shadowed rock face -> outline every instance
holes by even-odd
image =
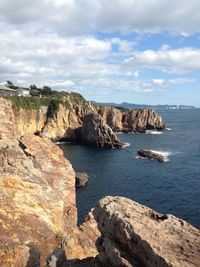
[[[140,157],[147,158],[154,160],[156,160],[160,162],[164,162],[165,161],[165,157],[159,153],[152,152],[151,150],[147,150],[141,149],[137,151],[137,152]]]
[[[78,139],[81,143],[93,146],[108,148],[121,148],[123,147],[123,143],[122,143],[118,140],[117,136],[108,125],[104,123],[102,117],[99,115],[94,114],[90,114],[86,116],[85,116],[83,120],[83,124],[79,131],[78,132],[77,137],[78,135]]]
[[[98,247],[100,253],[97,258],[105,265],[112,266],[122,266],[127,267],[136,266],[153,267],[157,266],[162,267],[198,267],[200,260],[200,231],[188,223],[173,216],[160,214],[148,208],[128,199],[121,197],[106,197],[99,201],[94,211],[94,216],[98,223],[98,227],[102,235]]]

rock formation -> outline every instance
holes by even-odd
[[[76,182],[75,180],[76,187],[82,187],[86,185],[88,181],[88,177],[87,173],[84,173],[76,172],[75,176]]]
[[[27,134],[19,140],[5,139],[0,139],[0,235],[0,266],[7,267],[13,267],[38,266],[46,261],[46,257],[56,248],[65,247],[65,251],[68,258],[74,257],[78,258],[82,257],[95,255],[94,237],[95,229],[94,220],[88,221],[78,229],[77,224],[77,214],[75,196],[75,173],[69,161],[65,159],[62,150],[48,139],[39,137],[32,134]],[[91,237],[90,241],[84,241],[86,235]],[[73,249],[76,244],[76,250]]]
[[[162,130],[165,127],[161,117],[157,115],[158,114],[154,111],[150,109],[143,109],[129,110],[119,109],[111,107],[102,107],[98,109],[98,112],[102,117],[105,123],[107,123],[114,131],[133,132],[145,132],[145,130],[152,129]]]
[[[78,131],[77,133],[78,139],[81,143],[93,146],[109,148],[121,148],[123,147],[123,143],[122,143],[118,140],[117,136],[109,126],[103,122],[103,120],[101,116],[96,114],[90,114],[84,117],[82,127]]]
[[[98,243],[99,254],[97,257],[103,264],[103,266],[120,266],[129,267],[136,266],[153,267],[157,266],[162,267],[198,267],[200,260],[200,231],[195,228],[186,222],[171,215],[161,214],[126,198],[120,197],[106,197],[99,201],[94,211],[94,216],[98,223],[98,227],[102,235]]]
[[[83,128],[83,124],[90,126],[88,120],[95,119],[99,126],[99,133],[98,140],[91,140],[90,145],[92,144],[101,146],[105,143],[105,147],[113,147],[113,143],[108,140],[102,141],[102,130],[107,132],[105,136],[110,135],[109,139],[117,140],[117,138],[108,127],[109,127],[114,131],[133,132],[142,132],[148,129],[163,129],[164,127],[161,117],[151,110],[122,110],[111,107],[102,107],[96,106],[85,100],[78,94],[73,93],[69,94],[66,93],[58,103],[56,109],[52,113],[51,106],[51,101],[47,103],[44,101],[47,99],[42,99],[39,106],[38,101],[40,100],[32,98],[32,101],[37,103],[36,107],[32,106],[24,108],[24,106],[16,105],[15,101],[6,99],[0,97],[0,121],[1,125],[0,134],[9,137],[19,138],[28,133],[36,133],[42,136],[47,137],[52,140],[60,140],[62,139],[74,141],[80,140],[87,141],[84,135],[81,139],[79,134],[77,137],[77,132],[80,133],[79,129]],[[29,101],[26,97],[23,101]],[[92,131],[96,136],[97,132]],[[85,134],[85,130],[81,132]]]
[[[138,155],[143,158],[150,158],[148,159],[156,160],[160,162],[164,162],[165,161],[165,157],[162,154],[154,152],[150,150],[147,150],[141,149],[137,151]]]

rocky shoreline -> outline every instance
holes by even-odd
[[[87,215],[83,224],[78,227],[77,222],[76,196],[75,189],[75,173],[69,161],[65,159],[62,150],[48,139],[31,134],[26,134],[18,140],[10,139],[0,139],[0,190],[1,194],[0,211],[0,265],[4,267],[43,266],[48,262],[48,266],[124,266],[128,267],[133,266],[179,266],[183,267],[198,266],[200,259],[200,231],[189,224],[173,216],[160,214],[146,207],[127,199],[118,197],[107,197],[99,201],[94,209]],[[62,262],[61,257],[65,259]]]
[[[128,110],[122,110],[112,107],[104,107],[96,106],[87,101],[79,95],[74,93],[63,96],[62,101],[57,104],[57,108],[52,113],[52,108],[49,103],[46,107],[42,101],[41,106],[32,108],[16,107],[16,103],[11,100],[0,98],[0,111],[1,135],[7,137],[16,138],[18,139],[22,136],[28,133],[32,133],[49,138],[53,141],[70,141],[87,145],[109,148],[121,148],[124,144],[119,139],[115,132],[119,131],[128,133],[129,132],[145,132],[146,130],[153,129],[161,130],[165,128],[162,118],[152,110],[148,109]],[[31,101],[39,101],[34,99]]]
[[[62,150],[49,139],[54,140],[68,136],[75,138],[77,131],[82,143],[93,146],[114,148],[122,145],[112,130],[133,131],[140,131],[151,127],[164,128],[161,118],[151,110],[128,111],[122,112],[113,108],[104,108],[100,110],[92,105],[89,109],[88,101],[83,108],[74,104],[74,111],[68,110],[61,105],[52,118],[45,118],[42,109],[29,111],[23,110],[14,111],[12,103],[8,100],[0,98],[0,214],[0,267],[33,267],[44,266],[55,267],[80,266],[94,267],[117,266],[131,267],[140,266],[179,267],[199,266],[200,258],[200,231],[186,222],[171,215],[161,214],[126,198],[116,197],[106,197],[99,201],[92,211],[87,214],[83,223],[77,227],[76,188],[76,175],[70,162],[65,158]],[[96,111],[91,113],[91,109]]]

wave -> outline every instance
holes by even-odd
[[[121,147],[123,148],[131,146],[131,144],[129,143],[123,143],[125,144]]]
[[[171,128],[165,128],[167,131],[171,131],[173,129]]]
[[[54,143],[58,145],[66,144],[70,144],[72,142],[66,141],[59,141],[57,142]]]
[[[118,135],[123,134],[123,132],[119,131],[120,132],[114,132]]]
[[[145,134],[152,135],[158,135],[163,134],[163,132],[154,130],[146,130]]]
[[[164,151],[150,150],[151,151],[154,153],[162,155],[164,157],[164,161],[166,162],[171,161],[169,159],[169,155],[170,157],[173,153],[172,152]]]
[[[173,155],[174,153],[173,152],[165,151],[154,150],[150,150],[151,152],[162,155],[164,158],[164,162],[169,162],[170,161],[169,156]],[[145,157],[141,157],[138,155],[134,158],[139,159],[147,159]]]

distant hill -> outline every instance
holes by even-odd
[[[93,103],[97,105],[107,106],[120,107],[120,108],[135,109],[139,108],[146,109],[157,109],[161,110],[172,109],[195,109],[198,107],[186,105],[155,105],[139,104],[135,104],[124,102],[123,102],[119,104],[112,102],[105,103],[101,103],[93,101],[90,101]]]

